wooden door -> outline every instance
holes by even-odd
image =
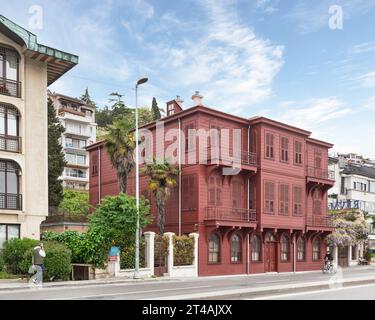
[[[276,245],[278,245],[274,242],[266,242],[265,247],[265,272],[276,272]]]
[[[348,247],[346,246],[344,247],[338,247],[338,265],[341,267],[347,267],[349,266],[348,255]]]

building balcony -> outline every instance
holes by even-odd
[[[243,208],[229,208],[217,206],[211,206],[206,208],[205,217],[205,224],[208,225],[212,224],[215,225],[230,226],[256,226],[257,222],[257,217],[256,210]]]
[[[233,151],[228,149],[218,148],[207,148],[207,160],[208,164],[213,164],[230,167],[235,167],[239,165],[243,168],[242,169],[253,171],[257,171],[257,154],[252,152],[242,151],[237,155],[233,155]]]
[[[6,151],[11,152],[20,153],[22,149],[21,148],[21,137],[13,136],[1,135],[0,133],[0,151]]]
[[[21,82],[8,79],[0,77],[0,94],[20,98],[21,96]]]
[[[0,209],[7,210],[22,210],[22,195],[18,194],[8,194],[0,193]]]
[[[322,188],[327,190],[334,186],[335,182],[335,180],[334,171],[330,171],[330,170],[312,167],[307,166],[309,167],[306,167],[306,180],[308,187],[313,187],[319,184]]]
[[[60,117],[64,119],[71,120],[84,123],[90,123],[94,122],[94,121],[93,117],[89,116],[86,115],[86,113],[69,109],[67,108],[60,108],[58,112]]]
[[[328,216],[323,216],[315,215],[306,218],[306,225],[307,231],[310,230],[333,231],[334,227],[333,220]]]

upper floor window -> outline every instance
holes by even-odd
[[[220,239],[218,235],[214,233],[211,236],[209,239],[209,250],[208,255],[209,253],[208,262],[211,263],[220,263]]]
[[[313,196],[313,213],[318,215],[322,214],[322,194],[321,190],[318,189],[314,191]]]
[[[83,149],[86,148],[87,144],[86,140],[72,139],[74,138],[67,137],[65,140],[65,146],[69,148]]]
[[[69,164],[82,165],[86,165],[86,156],[84,155],[80,155],[67,153],[66,155],[66,159]]]
[[[97,153],[96,153],[92,155],[91,164],[91,173],[92,177],[97,176],[98,176],[99,171],[98,169],[99,165],[99,161],[98,157],[99,158]]]
[[[288,215],[289,213],[289,185],[283,184],[281,184],[280,187],[280,196],[279,194],[280,202],[280,214],[283,215]]]
[[[191,152],[195,151],[196,145],[196,139],[195,124],[193,123],[189,124],[185,127],[185,151],[187,152]]]
[[[302,164],[303,159],[302,156],[302,148],[303,150],[302,142],[298,141],[295,141],[295,147],[294,145],[295,153],[295,158],[294,160],[295,164]]]
[[[182,210],[188,211],[195,210],[196,208],[196,194],[195,189],[196,191],[195,184],[195,175],[188,175],[182,177]]]
[[[4,94],[19,97],[20,95],[20,89],[18,81],[19,81],[19,59],[20,61],[19,55],[16,50],[4,46],[0,46],[0,94]]]
[[[241,262],[242,258],[242,253],[241,238],[236,234],[231,237],[231,262],[234,263]]]
[[[289,142],[288,138],[284,137],[282,137],[281,140],[281,161],[285,162],[289,162]]]
[[[236,179],[232,180],[232,207],[235,208],[242,208],[243,204],[243,197],[244,187],[243,182],[239,179]]]
[[[15,152],[20,152],[19,133],[19,113],[17,109],[11,105],[5,104],[0,104],[0,150],[10,151]]]
[[[275,195],[275,186],[273,182],[265,182],[265,213],[269,213],[273,214],[275,209],[274,207]]]
[[[315,154],[314,161],[315,168],[321,169],[322,167],[322,151],[320,150],[315,150]]]
[[[173,115],[175,112],[174,108],[174,104],[172,103],[171,103],[167,105],[167,116]]]
[[[209,205],[216,206],[220,206],[222,202],[221,199],[222,184],[222,180],[221,176],[215,174],[210,176],[209,181]]]
[[[270,133],[266,133],[266,151],[265,149],[266,155],[265,153],[266,158],[273,159],[274,159],[274,135]]]
[[[299,187],[295,186],[294,188],[293,186],[293,215],[298,216],[302,215],[302,194],[303,192],[301,187]]]
[[[17,163],[12,161],[0,160],[0,209],[17,210],[22,210],[22,201],[20,193],[20,168]]]

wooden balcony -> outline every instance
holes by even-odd
[[[229,208],[217,206],[211,206],[206,208],[205,217],[205,224],[211,225],[232,226],[256,226],[257,222],[257,217],[256,210],[241,208]]]
[[[0,94],[20,98],[21,96],[21,82],[8,79],[0,77]]]
[[[6,151],[10,152],[21,153],[21,137],[14,136],[0,135],[0,151]]]
[[[229,167],[235,167],[240,165],[242,169],[257,172],[257,154],[250,152],[242,151],[237,155],[233,155],[233,151],[228,149],[218,148],[212,148],[208,147],[207,150],[207,164],[214,164]]]
[[[323,189],[327,190],[334,186],[335,182],[335,179],[334,172],[326,169],[324,169],[306,166],[306,181],[308,188],[311,188],[317,186],[315,185],[320,185]]]
[[[20,194],[8,194],[0,193],[0,209],[7,210],[22,210],[22,195]]]
[[[333,220],[328,216],[324,215],[320,216],[321,215],[312,215],[314,216],[307,217],[306,220],[306,225],[307,231],[311,230],[324,231],[332,231],[334,228]]]

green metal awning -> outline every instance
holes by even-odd
[[[77,64],[79,59],[78,56],[61,51],[38,43],[36,35],[23,28],[0,14],[0,32],[20,45],[25,48],[25,55],[32,59],[47,63],[48,84],[49,86]]]

